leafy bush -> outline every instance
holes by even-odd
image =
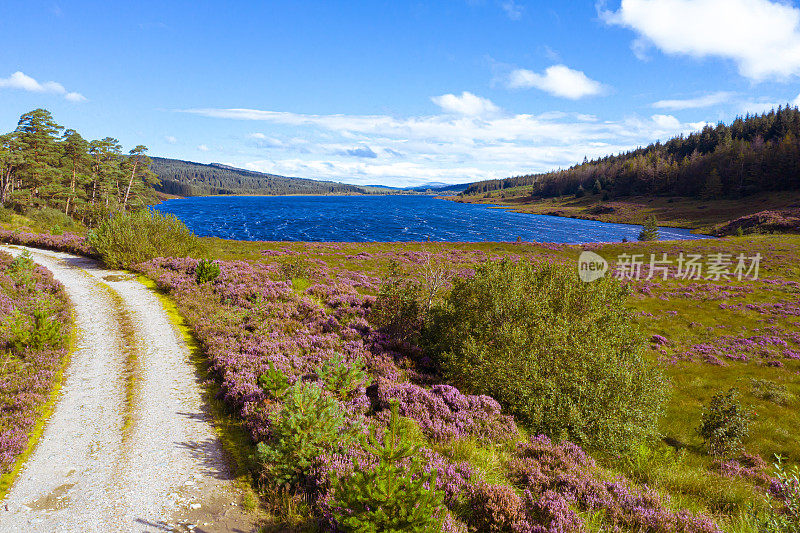
[[[133,213],[120,213],[103,222],[97,229],[89,235],[89,242],[97,250],[105,264],[112,268],[128,268],[136,264],[158,257],[184,257],[201,251],[200,241],[182,222],[172,215],[144,209]]]
[[[481,267],[473,278],[457,280],[444,305],[434,309],[424,332],[424,341],[430,351],[440,362],[447,378],[462,391],[492,396],[529,426],[532,432],[582,442],[608,450],[627,448],[654,434],[666,393],[666,383],[661,373],[643,357],[644,340],[625,305],[628,290],[613,279],[602,279],[589,284],[581,282],[573,269],[551,265],[537,266],[521,261],[489,263]]]
[[[315,370],[316,374],[324,385],[324,388],[336,396],[339,400],[343,402],[351,400],[361,387],[368,385],[369,377],[361,360],[357,360],[349,364],[342,355],[336,355]]]
[[[320,455],[340,446],[345,447],[353,441],[352,435],[347,431],[345,414],[336,400],[325,395],[322,389],[315,383],[309,384],[299,381],[287,389],[284,399],[285,404],[271,426],[272,436],[268,442],[259,442],[257,449],[257,457],[265,466],[269,474],[279,483],[295,485],[307,475],[314,462]]]
[[[0,223],[10,223],[12,220],[13,211],[2,207],[0,207]]]
[[[199,285],[214,280],[221,274],[220,266],[212,261],[201,259],[197,265],[195,273],[196,281]]]
[[[784,385],[781,385],[771,380],[763,379],[750,379],[752,394],[756,397],[763,400],[772,402],[779,405],[786,405],[792,400],[793,396]]]
[[[39,210],[33,210],[26,213],[26,216],[42,228],[49,230],[55,229],[54,233],[58,233],[60,229],[71,228],[75,226],[75,222],[72,218],[61,211],[53,208],[44,208]]]
[[[377,458],[378,462],[374,469],[362,469],[354,458],[354,472],[349,476],[339,478],[332,476],[335,499],[331,504],[336,522],[341,530],[356,532],[413,532],[424,533],[440,530],[444,510],[443,505],[444,493],[436,489],[436,471],[425,472],[419,453],[419,446],[409,442],[399,427],[397,403],[391,405],[391,419],[383,438],[379,440],[374,430],[363,445],[368,452]]]
[[[285,373],[279,369],[275,368],[273,363],[270,360],[268,370],[258,378],[258,384],[268,395],[274,399],[281,399],[285,394],[289,386],[288,379]]]
[[[369,319],[376,328],[381,330],[388,335],[399,340],[408,340],[419,333],[421,326],[421,314],[418,299],[419,288],[416,283],[403,277],[396,262],[392,262],[389,266],[389,272],[381,285],[375,302],[370,312]]]
[[[709,453],[716,456],[727,456],[740,451],[742,442],[748,435],[752,418],[752,414],[744,409],[738,399],[739,393],[736,388],[732,388],[725,392],[719,392],[712,397],[709,404],[703,411],[701,425],[696,429],[707,444]]]
[[[761,530],[765,533],[800,533],[800,470],[797,466],[787,469],[783,464],[783,458],[776,454],[775,473],[775,481],[771,489],[774,495],[782,503],[781,508],[773,508],[762,525]]]

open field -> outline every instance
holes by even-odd
[[[256,453],[254,443],[268,439],[272,418],[281,406],[256,384],[272,363],[291,376],[302,376],[337,353],[366,362],[378,391],[361,390],[345,407],[351,418],[367,424],[386,424],[387,399],[402,393],[401,414],[414,421],[414,434],[447,495],[448,529],[458,531],[477,520],[462,508],[476,503],[486,483],[521,493],[525,487],[513,467],[519,443],[527,440],[525,425],[503,422],[500,414],[480,414],[483,426],[449,426],[455,419],[476,419],[478,412],[439,411],[430,385],[437,381],[436,372],[419,364],[419,347],[387,340],[368,321],[378,291],[395,263],[403,278],[425,282],[426,270],[436,264],[453,277],[469,277],[484,262],[504,259],[559,263],[576,269],[579,252],[590,249],[614,264],[622,254],[642,254],[645,278],[651,253],[660,256],[730,254],[731,258],[761,256],[758,279],[675,280],[675,264],[669,268],[670,279],[627,280],[632,293],[628,300],[644,336],[651,339],[649,356],[670,380],[670,396],[660,426],[661,438],[618,456],[586,448],[596,467],[556,445],[534,444],[548,457],[566,453],[578,463],[561,463],[587,487],[616,476],[664,522],[654,529],[642,522],[644,516],[617,498],[587,507],[580,497],[565,500],[584,530],[600,531],[613,526],[624,530],[673,531],[676,510],[687,509],[692,517],[680,531],[756,531],[758,519],[770,508],[773,456],[779,454],[792,465],[800,462],[800,378],[800,264],[800,236],[757,235],[709,240],[574,246],[519,243],[320,243],[251,242],[204,239],[205,255],[221,265],[220,278],[204,285],[195,282],[196,259],[158,259],[136,266],[170,296],[203,348],[211,373],[231,414],[241,419],[252,440],[244,454]],[[265,509],[272,514],[270,530],[309,530],[330,520],[328,476],[350,460],[337,452],[323,457],[300,492],[282,493],[258,463],[252,464]],[[702,409],[713,395],[732,387],[739,389],[743,405],[757,415],[744,446],[751,458],[713,459],[697,433]],[[499,432],[487,433],[479,427],[495,427]],[[75,238],[60,237],[73,248]],[[446,286],[433,298],[439,298],[449,290]],[[580,490],[566,487],[568,495]]]

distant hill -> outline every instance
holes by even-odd
[[[722,123],[704,128],[687,136],[682,135],[631,151],[580,163],[563,170],[472,183],[461,196],[478,196],[511,189],[509,195],[526,196],[532,199],[572,195],[581,196],[590,192],[603,193],[604,197],[614,198],[634,196],[669,196],[696,197],[706,200],[739,198],[763,192],[800,190],[800,111],[795,107],[787,106],[759,115],[749,115],[735,119],[729,126]]]
[[[298,194],[373,194],[377,191],[358,186],[329,181],[323,181],[301,178],[288,177],[241,169],[217,163],[207,164],[157,157],[152,157],[151,170],[161,179],[161,184],[156,186],[156,190],[163,193],[182,196],[227,195],[275,195]]]

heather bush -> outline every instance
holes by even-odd
[[[741,450],[743,440],[748,436],[753,415],[743,407],[739,400],[739,393],[736,388],[732,388],[725,392],[719,392],[712,397],[708,406],[703,409],[701,424],[696,430],[706,443],[710,454],[717,456],[729,456]]]
[[[417,283],[402,276],[397,263],[393,261],[389,267],[389,272],[381,284],[377,297],[368,317],[370,322],[378,329],[395,339],[403,341],[409,340],[418,335],[421,327],[421,312],[418,299],[419,289]]]
[[[603,279],[590,283],[581,282],[573,269],[551,265],[537,266],[521,261],[486,263],[469,279],[458,279],[443,306],[434,309],[424,332],[425,345],[441,364],[445,376],[463,392],[490,395],[528,425],[533,432],[576,441],[607,450],[617,450],[633,446],[654,433],[666,394],[665,378],[643,355],[644,338],[634,325],[631,314],[625,306],[628,290],[615,280]]]
[[[219,277],[221,270],[219,265],[212,261],[201,259],[198,264],[195,271],[195,278],[197,283],[200,284],[206,283],[214,280]]]
[[[352,362],[348,362],[341,354],[336,354],[314,370],[323,384],[324,388],[337,397],[340,401],[344,402],[352,400],[359,390],[369,385],[369,376],[362,361],[359,358]]]
[[[425,533],[440,530],[444,511],[443,503],[444,493],[436,489],[436,471],[427,472],[419,455],[419,446],[410,443],[400,429],[397,403],[393,403],[391,409],[391,419],[382,439],[378,438],[374,429],[362,444],[367,451],[377,459],[377,464],[372,468],[362,468],[354,458],[354,473],[340,478],[334,477],[332,481],[335,498],[331,505],[339,529],[352,532],[408,532]]]
[[[172,215],[144,209],[133,213],[123,213],[117,214],[106,220],[94,231],[89,234],[89,243],[95,248],[106,265],[112,268],[128,268],[136,264],[158,257],[183,257],[201,252],[200,241],[182,222]]]
[[[470,509],[469,524],[478,531],[490,533],[522,533],[529,532],[530,528],[522,500],[516,493],[513,488],[503,485],[481,484],[472,490],[470,496]]]
[[[299,381],[287,389],[284,399],[284,404],[273,423],[271,429],[271,438],[266,442],[259,442],[257,448],[257,456],[274,482],[295,485],[307,475],[316,460],[321,454],[340,447],[346,447],[354,440],[346,425],[346,416],[338,402],[326,395],[318,384]]]
[[[750,381],[752,394],[757,398],[780,405],[786,405],[793,399],[793,394],[789,393],[786,387],[768,379],[751,379]]]

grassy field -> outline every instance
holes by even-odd
[[[581,249],[590,248],[613,264],[620,254],[642,254],[647,262],[651,254],[665,254],[674,259],[681,253],[708,256],[713,253],[762,255],[758,280],[652,280],[630,281],[633,289],[630,305],[638,311],[638,321],[647,336],[660,335],[667,341],[652,345],[652,357],[660,363],[672,383],[672,394],[660,428],[664,438],[638,451],[633,457],[596,457],[605,467],[669,494],[674,505],[722,517],[726,531],[753,530],[747,522],[748,512],[766,508],[767,500],[764,481],[755,472],[732,476],[725,472],[723,465],[709,457],[696,430],[701,420],[701,410],[713,394],[736,386],[741,392],[742,403],[757,414],[745,449],[770,463],[776,453],[796,464],[800,461],[800,326],[800,236],[770,235],[682,242],[629,243],[587,247],[553,245],[480,243],[472,244],[403,243],[399,244],[254,243],[207,239],[211,257],[288,264],[299,262],[336,272],[339,279],[367,276],[377,283],[386,272],[390,260],[400,260],[408,277],[421,276],[419,260],[427,254],[447,256],[455,251],[473,260],[449,259],[454,268],[470,268],[481,261],[508,257],[576,264]],[[761,392],[765,383],[783,392],[780,401]],[[297,277],[292,282],[300,290],[312,281]]]
[[[607,222],[640,224],[649,216],[655,216],[660,225],[693,229],[700,233],[711,233],[716,226],[736,218],[761,211],[786,209],[800,205],[800,192],[762,193],[740,199],[706,200],[681,197],[643,197],[635,196],[602,201],[602,195],[589,193],[579,199],[571,196],[537,199],[531,199],[529,187],[519,187],[484,194],[461,197],[457,196],[445,197],[450,200],[460,202],[498,205],[499,208],[507,208],[516,212],[587,219]]]
[[[608,475],[620,475],[638,487],[647,486],[665,496],[670,509],[684,509],[712,517],[724,531],[757,531],[757,517],[774,504],[768,493],[774,455],[779,454],[791,464],[800,464],[800,256],[800,235],[754,235],[721,239],[577,246],[518,243],[319,243],[251,242],[204,239],[207,257],[221,261],[232,286],[213,290],[230,292],[225,298],[185,284],[186,272],[191,272],[191,263],[175,261],[149,267],[151,276],[173,296],[188,325],[206,347],[233,341],[225,336],[246,326],[248,338],[235,340],[243,347],[270,335],[295,341],[307,334],[306,324],[288,310],[312,305],[345,324],[351,315],[343,311],[341,295],[323,296],[320,286],[350,291],[354,298],[374,296],[393,263],[398,264],[404,277],[421,280],[431,259],[446,267],[455,276],[467,276],[482,262],[504,259],[557,262],[577,268],[578,255],[590,249],[609,261],[612,273],[621,256],[641,254],[645,279],[651,254],[675,260],[680,255],[698,254],[706,260],[713,254],[750,257],[761,254],[758,279],[675,279],[676,265],[671,265],[669,279],[623,280],[631,286],[630,305],[645,336],[653,339],[649,355],[670,379],[671,393],[660,429],[662,437],[623,456],[610,456],[587,450]],[[703,407],[713,395],[733,387],[740,391],[742,403],[756,415],[744,449],[762,461],[742,459],[716,460],[709,455],[697,431]],[[472,437],[444,440],[420,436],[420,441],[438,457],[474,468],[482,481],[509,486],[509,464],[516,441],[503,443]],[[315,507],[305,499],[269,490],[268,479],[259,483],[277,531],[285,527],[303,529]],[[266,292],[279,290],[282,281],[290,282],[291,293],[279,293],[272,311],[271,296],[253,299],[258,308],[227,303],[243,297],[240,291],[263,285]],[[601,513],[577,510],[589,531],[604,531],[608,526]],[[519,439],[526,439],[523,427]],[[212,359],[211,368],[220,368]]]

